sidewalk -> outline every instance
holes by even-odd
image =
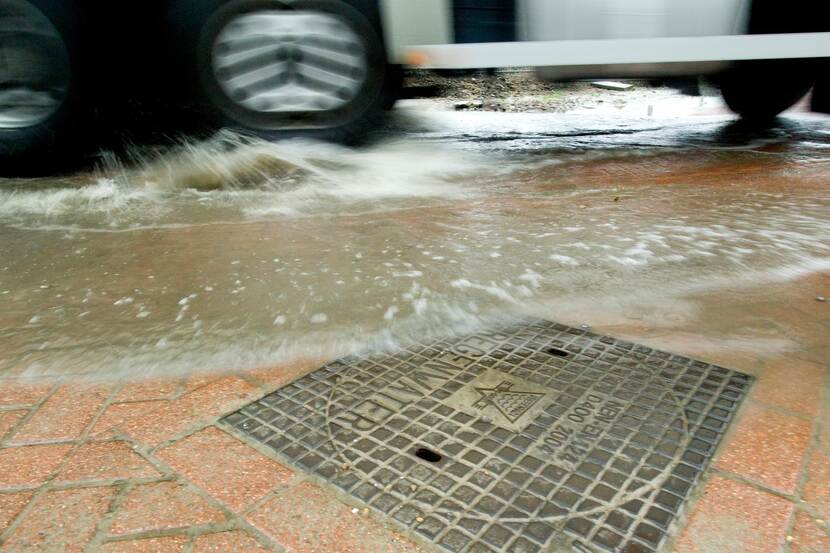
[[[379,516],[352,505],[342,495],[216,427],[218,418],[318,368],[326,360],[303,360],[287,365],[239,374],[197,375],[180,380],[119,383],[0,379],[0,551],[209,552],[289,551],[298,553],[355,552],[365,553],[435,551],[435,547],[401,534]],[[612,318],[601,312],[573,314],[564,324],[590,323],[597,332],[714,363],[758,377],[714,462],[677,536],[664,550],[682,553],[818,553],[830,551],[830,302],[816,300],[817,295],[830,295],[830,272],[762,288],[708,293],[690,299],[699,308],[691,318],[687,310],[669,306],[652,317],[636,319]],[[747,334],[769,338],[767,351],[741,338]]]

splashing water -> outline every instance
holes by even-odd
[[[249,220],[274,215],[317,215],[326,210],[333,212],[372,210],[380,201],[386,210],[390,202],[404,208],[432,199],[454,199],[467,192],[452,182],[454,176],[481,171],[481,167],[460,158],[449,151],[412,143],[393,143],[369,150],[354,150],[329,144],[299,141],[275,144],[224,133],[210,141],[198,143],[186,142],[171,151],[153,155],[133,152],[126,161],[107,155],[90,183],[61,181],[32,189],[31,183],[21,182],[0,193],[0,221],[19,226],[74,230],[134,229],[147,226],[200,224],[206,222],[221,222],[224,218]]]
[[[163,154],[134,154],[127,161],[107,157],[95,174],[62,180],[6,182],[0,190],[0,338],[0,371],[29,374],[108,374],[168,372],[263,365],[298,355],[330,355],[367,347],[394,347],[399,343],[468,330],[517,312],[551,317],[561,312],[641,309],[698,290],[775,281],[830,268],[830,200],[825,191],[827,161],[751,149],[744,151],[608,148],[602,152],[577,150],[557,154],[469,147],[469,141],[405,139],[359,150],[303,141],[272,144],[225,134],[205,143],[185,143]]]

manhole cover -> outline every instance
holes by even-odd
[[[222,419],[249,437],[272,448],[290,464],[321,477],[363,503],[446,550],[456,552],[622,551],[629,553],[658,551],[720,440],[749,385],[751,377],[716,366],[545,321],[535,321],[415,347],[396,354],[346,358],[334,362]]]

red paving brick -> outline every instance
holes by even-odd
[[[0,449],[0,488],[11,488],[18,487],[39,486],[58,466],[72,447],[66,443],[56,445],[44,445],[21,447],[16,447]]]
[[[102,414],[98,419],[90,434],[95,437],[101,438],[114,436],[118,433],[114,432],[122,427],[129,427],[133,422],[142,418],[160,408],[165,401],[151,400],[152,401],[111,404]]]
[[[27,406],[35,404],[45,397],[53,388],[54,384],[50,382],[0,380],[0,406]]]
[[[115,488],[107,487],[90,488],[50,491],[36,499],[32,508],[24,519],[10,535],[4,547],[4,551],[22,552],[27,551],[82,552],[92,537],[99,522],[109,509],[116,492]]]
[[[264,533],[282,545],[296,553],[384,553],[413,552],[418,550],[412,543],[384,528],[369,518],[351,512],[349,508],[315,485],[306,482],[266,501],[249,515],[249,520]]]
[[[817,449],[812,452],[807,469],[807,479],[803,491],[803,499],[820,513],[824,520],[830,521],[830,454]]]
[[[120,441],[113,442],[88,442],[71,453],[66,464],[56,478],[56,481],[67,482],[107,480],[161,476],[160,472],[153,467],[149,462],[133,450],[130,444]]]
[[[256,369],[247,373],[256,379],[270,389],[274,389],[279,388],[324,365],[329,360],[325,359],[300,359],[272,367]]]
[[[820,447],[823,447],[825,451],[830,452],[830,402],[825,402],[826,404],[821,414],[820,420],[822,424],[818,439]]]
[[[778,358],[767,363],[762,376],[752,390],[751,397],[757,401],[802,413],[813,417],[817,416],[819,410],[821,389],[825,378],[829,371],[816,364],[792,358]]]
[[[827,328],[822,324],[803,312],[796,310],[787,302],[780,302],[756,304],[749,307],[750,311],[756,314],[760,318],[775,324],[780,329],[783,336],[792,339],[802,346],[800,349],[808,350],[818,346],[827,346]],[[815,313],[814,307],[812,313]]]
[[[219,378],[220,375],[208,373],[196,373],[186,378],[183,384],[185,389],[188,393],[205,386],[215,381]]]
[[[187,538],[182,536],[168,537],[110,542],[103,545],[100,549],[101,553],[178,553],[184,550],[187,543]],[[227,550],[227,553],[231,553],[232,550]]]
[[[727,368],[754,375],[758,374],[763,354],[753,351],[748,351],[735,348],[735,344],[728,339],[707,337],[699,333],[674,331],[668,334],[644,338],[635,334],[624,335],[623,338],[669,352],[676,352],[686,356],[701,360]],[[618,336],[615,332],[609,335]]]
[[[747,405],[737,424],[736,431],[729,441],[725,450],[716,463],[717,468],[737,474],[785,493],[794,494],[799,477],[803,456],[809,443],[812,427],[809,421],[793,416],[780,413],[767,408],[755,405]]]
[[[105,413],[106,423],[96,425],[95,433],[107,430],[106,425],[112,425],[129,435],[149,445],[156,445],[181,433],[199,421],[218,416],[234,404],[252,394],[257,388],[237,377],[223,377],[215,380],[175,400],[154,402],[158,405],[146,405],[141,403],[112,406]],[[121,418],[110,417],[108,412],[114,407],[120,407]]]
[[[161,482],[157,483],[138,485],[129,491],[124,498],[118,511],[114,516],[109,533],[116,535],[155,530],[182,528],[194,525],[220,522],[225,519],[224,515],[205,499],[176,482]]]
[[[158,458],[234,510],[241,511],[276,488],[276,493],[247,516],[252,523],[292,553],[385,553],[417,551],[413,544],[368,517],[359,516],[324,490],[308,482],[284,490],[294,473],[215,427],[209,427],[155,452]],[[809,442],[811,423],[806,417],[790,416],[775,409],[784,409],[815,417],[820,401],[820,388],[830,373],[830,366],[733,349],[728,341],[677,330],[651,338],[673,346],[663,346],[751,373],[764,366],[747,407],[716,467],[789,494],[795,491],[803,456]],[[183,387],[188,393],[173,400],[181,387],[178,381],[135,382],[124,386],[110,406],[97,422],[94,433],[106,436],[113,427],[149,445],[160,444],[224,413],[252,395],[256,388],[234,376],[194,375]],[[269,547],[242,530],[199,535],[188,546],[184,536],[136,540],[129,533],[163,531],[181,533],[193,525],[225,522],[225,515],[206,498],[173,481],[138,485],[128,490],[111,524],[110,533],[131,539],[108,542],[99,549],[106,552],[179,552],[191,547],[193,552],[267,552]],[[710,481],[677,545],[676,553],[777,553],[784,540],[793,503],[749,485],[716,476]],[[58,551],[76,550],[88,542],[98,521],[110,504],[115,488],[99,487],[50,492],[40,497],[13,534],[8,551],[25,551],[29,547]],[[56,482],[97,482],[136,477],[158,477],[161,473],[124,441],[88,443],[71,453]],[[63,386],[12,440],[76,439],[104,400],[91,394],[70,395]],[[71,449],[70,445],[42,445],[0,449],[0,489],[36,486],[43,482]],[[830,425],[826,419],[820,441],[826,449],[812,452],[803,496],[810,508],[830,520]],[[805,512],[798,512],[788,553],[828,553],[828,529]],[[306,360],[250,373],[268,389],[282,386],[319,366],[324,361]],[[0,383],[0,406],[30,405],[45,397],[53,385],[41,383],[37,388]],[[30,499],[31,493],[0,493],[0,530],[15,519]],[[14,425],[27,411],[0,411],[0,433]],[[797,325],[799,317],[778,321],[779,311],[766,306],[761,315],[780,324]]]
[[[827,363],[828,359],[830,359],[830,345],[825,345],[822,347],[815,347],[808,350],[794,352],[793,355],[798,358],[823,365],[828,368]],[[830,324],[827,324],[825,328],[830,328]]]
[[[716,476],[707,485],[704,493],[697,503],[690,520],[675,547],[675,553],[778,553],[785,542],[787,526],[794,505],[787,500],[756,489],[746,484],[732,481]]]
[[[792,540],[789,553],[826,553],[830,552],[830,531],[822,529],[813,517],[803,511],[798,511],[796,517],[795,525],[792,534]]]
[[[67,440],[73,440],[78,438],[93,419],[109,395],[110,388],[103,386],[88,386],[82,387],[66,385],[56,391],[10,440],[14,443],[33,443],[46,441]]]
[[[722,367],[728,368],[752,375],[756,375],[760,372],[759,368],[762,364],[764,356],[769,354],[760,353],[751,351],[729,349],[718,351],[702,351],[694,357]]]
[[[827,326],[819,322],[815,322],[805,318],[805,322],[801,324],[793,324],[787,329],[792,333],[788,336],[795,338],[802,346],[808,356],[813,349],[827,345]],[[822,358],[826,361],[826,357]]]
[[[262,545],[255,539],[243,531],[231,531],[227,532],[203,535],[196,538],[191,553],[267,553],[273,550]]]
[[[155,380],[131,382],[124,385],[115,396],[113,402],[122,402],[143,401],[163,399],[170,399],[178,392],[180,385],[180,380],[176,379],[153,379]]]
[[[2,533],[14,520],[32,497],[32,493],[25,492],[17,493],[0,494],[0,533]]]
[[[24,410],[15,410],[13,411],[0,411],[0,439],[2,439],[5,435],[28,411]]]
[[[293,476],[293,472],[275,461],[270,459],[216,427],[209,427],[157,452],[156,455],[162,460],[235,510],[239,511],[274,488],[285,483]]]

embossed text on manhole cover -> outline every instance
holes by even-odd
[[[720,367],[549,322],[534,320],[508,327],[409,348],[403,352],[340,359],[222,419],[224,423],[274,451],[289,464],[320,477],[415,534],[451,552],[658,552],[708,463],[750,383],[750,377]]]
[[[495,425],[518,432],[525,428],[560,395],[554,391],[506,373],[492,369],[481,372],[474,380],[465,385],[444,401],[446,405],[475,416],[479,416]]]

